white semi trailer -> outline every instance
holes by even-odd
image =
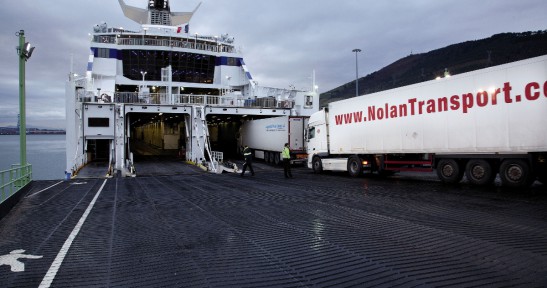
[[[291,163],[300,162],[305,163],[307,159],[305,137],[304,133],[308,122],[309,117],[305,116],[282,116],[251,120],[243,122],[239,134],[239,143],[240,147],[247,145],[254,151],[254,158],[263,159],[268,163],[273,163],[278,164],[281,160],[281,152],[285,143],[289,143],[289,147],[291,152]]]
[[[536,179],[546,183],[547,179],[547,55],[529,59],[380,92],[330,103],[327,108],[312,114],[309,120],[307,145],[308,157],[308,167],[319,173],[324,170],[347,171],[352,176],[357,176],[366,171],[390,174],[399,171],[436,171],[441,181],[448,183],[458,183],[464,174],[471,184],[482,185],[492,183],[498,173],[504,186],[518,187],[528,185]]]

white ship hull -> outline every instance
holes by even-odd
[[[141,30],[136,32],[109,27],[104,23],[95,27],[91,39],[91,52],[86,76],[71,75],[66,85],[67,149],[66,173],[70,176],[77,175],[79,170],[90,162],[100,160],[106,163],[105,175],[135,176],[134,155],[144,153],[131,146],[141,143],[155,147],[160,151],[169,151],[173,157],[179,157],[195,163],[206,163],[214,170],[219,153],[211,150],[217,146],[227,152],[234,152],[237,148],[225,143],[226,135],[238,130],[230,126],[236,125],[244,119],[277,116],[308,116],[318,110],[318,95],[313,83],[310,91],[305,91],[260,87],[253,80],[242,58],[228,35],[213,37],[188,33],[186,23],[172,27],[173,18],[158,18],[153,15],[165,15],[168,10],[152,7],[154,1],[150,1],[150,6],[147,17],[160,23],[141,25]],[[128,7],[120,0],[126,16]],[[188,20],[194,12],[188,12]],[[237,135],[233,135],[234,143]]]

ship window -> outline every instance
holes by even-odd
[[[151,81],[161,81],[161,69],[171,65],[172,67],[172,81],[177,82],[204,83],[212,83],[214,79],[215,60],[215,56],[192,53],[173,51],[128,50],[121,51],[123,62],[123,75],[128,78],[134,80],[142,80],[142,75],[139,71],[147,71],[146,80]]]
[[[98,48],[97,55],[98,58],[109,58],[110,54],[109,56],[110,49],[106,48]]]
[[[306,95],[306,97],[305,108],[309,108],[313,106],[313,96],[311,95]]]
[[[88,118],[88,127],[109,127],[109,118],[99,118],[92,117]]]
[[[237,60],[237,58],[229,57],[228,60],[228,66],[236,66],[238,65]]]

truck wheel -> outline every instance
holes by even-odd
[[[460,182],[463,176],[463,172],[460,168],[459,164],[455,160],[451,159],[441,159],[437,165],[437,173],[438,177],[443,183],[454,184]]]
[[[266,151],[264,153],[264,160],[266,163],[270,163],[270,152]]]
[[[347,170],[350,176],[352,177],[356,177],[361,175],[363,170],[360,158],[356,156],[351,156],[348,160],[347,166]]]
[[[313,158],[312,162],[312,166],[314,173],[318,173],[316,174],[322,173],[323,169],[322,166],[322,162],[320,157],[317,156]]]
[[[500,168],[500,172],[499,172],[501,180],[503,186],[514,187],[520,187],[527,186],[531,184],[533,179],[530,170],[528,163],[526,161],[518,159],[507,159],[502,162]]]
[[[466,177],[469,181],[471,183],[475,185],[486,185],[491,184],[494,180],[496,175],[493,170],[489,162],[485,160],[481,159],[472,159],[467,163],[465,173]]]
[[[280,157],[279,153],[274,153],[274,161],[275,165],[279,165],[280,163]]]

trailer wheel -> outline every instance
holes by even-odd
[[[459,183],[463,176],[463,171],[460,167],[458,163],[453,159],[441,159],[437,166],[437,173],[438,177],[442,182],[452,184]]]
[[[467,163],[465,173],[466,177],[469,181],[471,183],[475,185],[481,185],[481,186],[490,184],[494,181],[496,174],[494,173],[490,163],[488,161],[481,159],[472,159]]]
[[[279,165],[280,163],[280,157],[279,153],[274,153],[273,159],[274,157],[274,163],[275,165]]]
[[[500,172],[499,172],[502,183],[503,186],[514,187],[520,187],[527,186],[531,184],[533,180],[529,165],[526,161],[518,159],[507,159],[502,162],[500,168]]]
[[[347,166],[347,170],[350,176],[352,177],[356,177],[361,175],[363,170],[360,158],[356,156],[351,156],[348,160]]]
[[[314,173],[318,173],[316,174],[322,173],[323,170],[321,158],[317,156],[315,156],[312,161],[312,166]]]

